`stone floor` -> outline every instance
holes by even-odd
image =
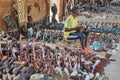
[[[116,61],[115,62],[111,62],[108,66],[106,70],[106,76],[108,76],[110,80],[120,80],[120,54],[119,56],[120,52],[120,49],[118,52],[114,53],[113,52],[112,59],[116,59]]]

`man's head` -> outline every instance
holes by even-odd
[[[71,11],[73,15],[78,16],[83,8],[79,7],[75,5],[74,5],[71,10]]]
[[[77,6],[73,6],[71,10],[72,13],[77,15],[78,13],[79,7]]]

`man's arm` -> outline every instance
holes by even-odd
[[[73,31],[74,30],[78,30],[78,27],[74,28],[65,28],[65,32]]]
[[[72,30],[77,30],[82,31],[83,30],[83,26],[77,26],[79,27],[71,28],[65,28],[65,32],[74,31]]]

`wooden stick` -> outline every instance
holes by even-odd
[[[20,62],[22,60],[23,56],[22,43],[21,38],[22,40],[23,36],[24,35],[20,34],[19,44],[20,52]]]
[[[1,42],[0,45],[0,60],[3,56],[1,46]]]
[[[29,47],[28,45],[29,43],[27,40],[26,45],[26,50],[25,59],[29,65],[28,55]]]
[[[9,56],[8,45],[8,36],[7,34],[6,45],[6,55]]]

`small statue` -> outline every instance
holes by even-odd
[[[57,11],[57,7],[55,3],[51,6],[51,10],[53,14],[52,19],[53,24],[54,23],[58,22],[55,17],[56,17]]]

